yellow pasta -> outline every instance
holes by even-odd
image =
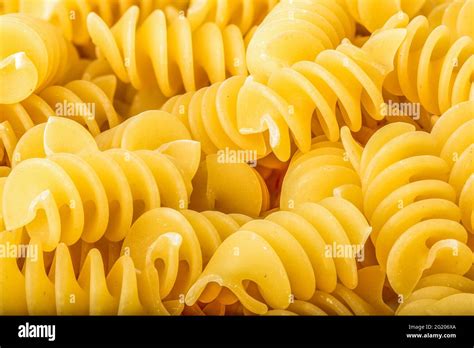
[[[283,211],[271,213],[263,220],[253,220],[241,226],[240,230],[227,238],[215,252],[199,279],[192,287],[186,298],[186,304],[193,305],[198,299],[202,302],[210,302],[219,296],[220,291],[225,288],[229,291],[249,310],[255,313],[262,314],[266,312],[267,305],[275,309],[286,309],[292,297],[306,301],[312,297],[316,288],[330,292],[335,290],[337,278],[351,290],[357,286],[356,252],[343,255],[334,254],[328,257],[328,249],[334,246],[348,247],[355,246],[363,246],[370,232],[370,228],[362,214],[350,203],[340,198],[328,198],[318,203],[305,203],[288,212]],[[265,303],[257,300],[246,292],[246,284],[250,281],[256,283]]]
[[[465,228],[472,233],[474,233],[474,133],[474,100],[458,104],[454,106],[443,114],[436,122],[431,132],[437,142],[437,146],[441,158],[443,158],[451,169],[449,179],[449,183],[456,189],[456,201],[461,209],[462,221]]]
[[[372,118],[378,120],[384,118],[379,107],[383,104],[382,87],[384,79],[393,68],[393,58],[407,32],[403,29],[393,29],[374,34],[361,49],[345,41],[335,50],[325,50],[319,53],[314,62],[304,61],[296,63],[290,68],[283,68],[276,71],[270,76],[267,84],[263,84],[249,76],[239,93],[237,103],[237,125],[240,133],[257,135],[262,143],[263,133],[268,131],[270,148],[281,161],[287,161],[291,154],[291,143],[290,130],[296,144],[301,151],[307,152],[311,145],[311,125],[314,112],[321,127],[329,140],[336,141],[339,136],[339,123],[346,123],[352,131],[358,131],[362,125],[361,109],[366,110]]]
[[[412,292],[424,272],[450,272],[464,275],[472,265],[472,251],[467,245],[467,232],[459,222],[461,218],[461,211],[455,203],[456,195],[454,188],[446,182],[449,174],[449,167],[445,160],[439,157],[435,140],[431,134],[414,130],[414,126],[406,123],[393,123],[383,127],[374,134],[361,152],[357,147],[357,143],[353,142],[347,129],[343,129],[343,142],[357,167],[360,176],[364,198],[364,212],[373,227],[371,238],[374,243],[378,262],[387,273],[388,279],[394,291],[406,297]],[[417,255],[415,259],[409,255]]]
[[[52,25],[25,14],[8,14],[0,16],[0,35],[2,42],[0,46],[0,104],[11,104],[21,102],[34,92],[42,89],[47,86],[64,81],[78,59],[77,53],[74,47],[66,41],[61,32]]]
[[[195,173],[199,163],[200,151],[198,143],[187,141],[185,146],[187,155],[191,159],[196,155],[195,166],[185,166],[180,158],[176,158],[160,151],[113,149],[100,153],[92,136],[79,124],[70,120],[52,117],[35,136],[32,136],[30,145],[41,146],[42,139],[45,158],[28,158],[29,145],[24,147],[25,153],[19,152],[22,161],[16,165],[5,181],[3,196],[3,216],[6,229],[10,230],[25,227],[30,235],[42,243],[43,248],[47,251],[53,250],[60,241],[68,245],[74,244],[81,238],[88,242],[96,242],[103,236],[112,241],[119,241],[124,239],[132,222],[144,212],[163,205],[179,209],[187,208],[192,189],[191,180]],[[71,139],[69,143],[64,143],[61,137]]]
[[[131,83],[136,89],[151,88],[159,88],[165,96],[172,96],[184,89],[191,92],[209,82],[213,83],[223,81],[227,76],[246,75],[245,48],[242,34],[236,25],[230,25],[222,30],[214,23],[206,23],[193,32],[189,21],[186,17],[179,16],[167,22],[164,12],[157,10],[150,14],[142,24],[137,28],[139,9],[132,6],[111,29],[95,12],[89,15],[87,21],[89,33],[100,54],[108,61],[120,80]]]
[[[354,34],[354,23],[345,9],[343,1],[315,0],[283,0],[273,8],[256,30],[249,44],[247,54],[247,63],[251,74],[259,81],[266,82],[272,73],[280,68],[290,67],[296,62],[306,60],[314,60],[321,50],[334,48],[345,38],[352,39]]]
[[[223,316],[474,315],[474,0],[0,0],[0,315],[156,315]]]
[[[439,115],[452,106],[470,99],[473,93],[471,79],[474,69],[474,38],[467,36],[456,37],[452,38],[450,28],[444,24],[431,29],[427,18],[423,16],[418,16],[409,22],[407,14],[399,13],[390,18],[380,32],[394,28],[406,28],[407,34],[395,56],[395,70],[387,78],[383,86],[393,95],[403,95],[412,102],[419,102],[429,113]]]
[[[398,308],[396,314],[399,315],[474,315],[474,281],[459,275],[447,273],[440,273],[427,276],[421,279],[412,295],[405,300]]]
[[[279,1],[275,0],[255,0],[251,1],[239,0],[230,1],[220,0],[212,0],[208,1],[196,0],[191,0],[187,11],[187,15],[193,29],[197,28],[206,22],[215,22],[221,29],[230,24],[236,24],[244,35],[254,26],[258,25],[267,14],[275,5]]]

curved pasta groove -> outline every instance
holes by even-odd
[[[97,47],[98,51],[109,63],[112,69],[121,81],[131,83],[134,88],[140,89],[157,87],[167,97],[173,96],[183,90],[193,91],[207,84],[222,81],[228,76],[241,75],[247,75],[247,70],[245,60],[245,46],[243,36],[237,26],[231,24],[222,30],[214,23],[206,23],[193,32],[189,20],[183,16],[178,16],[167,22],[164,12],[160,10],[153,11],[137,29],[139,10],[135,5],[128,9],[117,23],[111,28],[95,13],[89,14],[87,18],[87,26],[93,42]]]
[[[27,13],[44,20],[48,21],[61,29],[67,39],[79,46],[87,46],[90,42],[90,37],[87,30],[87,15],[92,12],[97,13],[108,25],[112,25],[117,22],[120,18],[132,5],[137,6],[140,10],[142,20],[154,10],[159,9],[165,10],[170,15],[176,15],[176,12],[185,10],[190,0],[122,0],[108,1],[94,0],[82,1],[78,0],[66,1],[35,0],[29,1],[9,0],[4,12],[18,12]]]
[[[286,309],[293,298],[300,300],[310,300],[317,288],[330,293],[336,288],[338,278],[348,288],[354,289],[358,284],[356,260],[358,249],[362,248],[370,232],[370,228],[362,214],[350,203],[340,198],[325,198],[319,203],[305,203],[290,211],[280,211],[269,214],[262,220],[252,220],[245,224],[222,243],[211,258],[206,268],[186,296],[186,305],[191,306],[198,302],[209,303],[214,301],[222,291],[233,294],[235,302],[240,301],[246,309],[253,313],[264,314],[269,307],[275,309]],[[254,297],[248,288],[254,282],[259,289]]]
[[[366,28],[369,32],[373,32],[381,27],[395,14],[401,11],[407,14],[410,18],[419,13],[425,4],[425,0],[404,1],[392,0],[385,1],[369,0],[345,0],[348,11],[355,20]]]
[[[214,22],[223,30],[228,24],[234,24],[238,26],[242,33],[246,33],[255,26],[259,24],[267,14],[275,5],[279,1],[275,0],[237,0],[233,1],[217,0],[205,1],[195,0],[191,0],[186,14],[193,30],[200,27],[204,22]]]
[[[124,239],[133,221],[144,212],[163,205],[183,210],[187,207],[192,190],[191,180],[196,172],[200,156],[200,148],[198,142],[186,141],[179,151],[186,153],[190,161],[185,163],[179,153],[166,150],[137,150],[113,149],[101,152],[93,138],[84,127],[73,121],[62,118],[51,117],[30,139],[30,144],[25,145],[25,149],[42,147],[46,158],[28,158],[29,153],[19,155],[25,159],[18,163],[6,179],[3,195],[3,208],[5,228],[9,230],[25,227],[31,237],[41,242],[44,250],[51,251],[61,242],[71,246],[81,238],[88,243],[96,242],[104,236],[111,241],[119,241]],[[64,137],[70,139],[68,143],[63,142]]]
[[[109,272],[105,273],[103,260],[100,252],[96,249],[90,250],[77,276],[74,269],[69,248],[61,242],[55,251],[53,262],[49,269],[45,268],[41,244],[31,239],[28,250],[36,249],[36,258],[29,254],[25,259],[24,272],[18,267],[17,260],[13,258],[1,258],[0,263],[0,287],[1,291],[0,300],[0,314],[5,315],[129,315],[138,315],[146,313],[140,302],[136,274],[132,259],[125,255],[120,257],[114,264]],[[10,232],[5,231],[0,234],[2,242],[11,241]]]
[[[415,290],[398,308],[396,312],[397,315],[474,315],[474,281],[468,278],[456,274],[442,273],[427,276],[421,279]]]
[[[474,141],[473,137],[474,131],[474,101],[468,101],[456,105],[452,107],[439,118],[433,127],[431,133],[436,140],[440,157],[444,159],[451,169],[448,182],[456,189],[456,200],[461,210],[463,224],[468,231],[474,234],[474,204],[472,198],[474,194]]]
[[[438,157],[438,151],[435,139],[431,134],[414,130],[414,126],[407,123],[392,123],[381,128],[370,139],[359,157],[355,156],[356,151],[347,150],[353,157],[352,161],[358,165],[364,199],[364,212],[373,227],[372,240],[375,246],[377,259],[382,269],[386,270],[388,279],[394,291],[406,297],[412,292],[424,272],[450,272],[464,275],[472,266],[472,251],[467,245],[467,232],[459,222],[461,218],[461,211],[455,203],[456,193],[453,187],[446,182],[449,174],[449,166],[443,158]],[[344,137],[350,137],[350,132],[345,132]],[[350,141],[345,141],[345,145],[349,146]],[[417,255],[415,260],[409,255]]]
[[[360,180],[357,173],[353,168],[346,155],[343,146],[340,142],[329,142],[325,136],[321,136],[313,139],[310,152],[302,153],[297,151],[293,156],[283,181],[280,202],[280,209],[286,209],[291,208],[305,202],[318,202],[327,197],[335,196],[343,198],[351,202],[360,210],[362,210],[362,194]]]
[[[79,60],[78,55],[74,47],[64,38],[59,30],[50,24],[25,14],[7,14],[0,17],[0,35],[2,39],[2,45],[0,45],[0,104],[13,104],[23,101],[33,93],[38,92],[47,86],[64,82]]]
[[[145,306],[150,313],[164,315],[172,313],[180,314],[184,307],[184,295],[199,276],[202,270],[221,243],[232,235],[248,217],[240,215],[228,215],[213,211],[208,211],[200,213],[189,210],[176,211],[168,208],[157,208],[143,214],[133,225],[122,246],[122,253],[130,256],[134,262],[138,277],[138,287],[140,296]]]
[[[400,13],[392,17],[379,32],[393,28],[406,28],[407,34],[396,54],[395,61],[395,69],[386,79],[384,86],[392,95],[403,95],[412,102],[418,102],[431,114],[439,115],[447,111],[450,107],[470,99],[473,93],[471,83],[474,67],[474,38],[470,36],[452,37],[449,26],[443,24],[430,29],[430,24],[427,18],[419,15],[409,22],[407,14]]]
[[[354,22],[348,13],[342,1],[314,0],[283,0],[273,8],[257,28],[250,41],[247,52],[247,63],[250,72],[258,81],[266,82],[272,73],[281,68],[289,67],[299,61],[314,60],[320,51],[335,48],[344,38],[353,39],[355,28]]]
[[[339,125],[345,123],[352,131],[358,131],[362,125],[362,108],[374,119],[379,120],[383,118],[380,106],[384,103],[382,95],[382,84],[388,73],[393,70],[393,58],[400,45],[405,38],[406,31],[402,29],[392,29],[372,35],[361,49],[345,41],[334,50],[325,50],[319,53],[314,61],[301,61],[289,67],[278,69],[271,74],[266,85],[249,76],[240,89],[237,102],[237,127],[241,133],[257,136],[263,141],[264,133],[268,133],[268,139],[271,149],[280,160],[287,161],[291,154],[291,141],[295,143],[302,152],[309,151],[311,144],[311,131],[312,121],[318,123],[330,141],[336,141],[339,136]],[[313,114],[316,114],[317,121],[313,121]]]

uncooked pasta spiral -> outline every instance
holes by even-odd
[[[245,60],[245,48],[242,34],[236,25],[230,25],[222,30],[214,23],[206,23],[193,33],[189,21],[184,15],[176,17],[167,22],[165,15],[161,10],[157,10],[148,16],[141,25],[137,28],[139,9],[132,6],[111,29],[95,12],[89,15],[87,21],[90,35],[100,54],[105,57],[120,80],[131,83],[135,89],[151,88],[158,87],[165,96],[173,96],[183,89],[187,91],[193,91],[208,83],[223,81],[229,75],[247,75],[247,70]]]
[[[441,158],[443,158],[451,169],[449,178],[449,182],[455,189],[457,194],[456,199],[461,210],[463,224],[468,231],[474,233],[474,162],[474,101],[468,101],[454,106],[447,111],[438,119],[433,128],[431,133],[437,141],[438,150]]]
[[[352,39],[354,35],[355,24],[347,12],[343,1],[313,0],[283,0],[273,8],[256,30],[249,43],[247,54],[247,63],[250,73],[260,81],[265,82],[269,77],[271,73],[279,68],[289,67],[299,61],[315,59],[319,52],[336,47],[344,38]]]
[[[282,191],[280,201],[280,208],[287,209],[296,206],[301,203],[308,202],[318,202],[327,197],[335,196],[344,198],[349,201],[362,210],[362,194],[359,176],[350,163],[348,157],[344,152],[344,148],[340,142],[329,142],[325,136],[321,136],[313,139],[311,150],[306,153],[296,152],[293,156],[288,169],[283,180]]]
[[[334,291],[338,280],[352,290],[358,285],[356,260],[357,254],[363,246],[370,233],[370,229],[364,217],[355,206],[341,198],[330,197],[318,203],[303,203],[291,211],[279,211],[269,214],[262,220],[253,220],[241,226],[240,230],[228,237],[216,251],[201,275],[186,296],[186,304],[193,305],[197,300],[208,303],[216,299],[225,288],[225,294],[232,293],[233,302],[238,300],[251,312],[261,314],[267,312],[267,306],[276,309],[287,309],[292,297],[301,300],[308,300],[313,296],[316,288],[329,292]],[[256,299],[245,290],[250,281],[256,284],[265,303]],[[338,253],[337,249],[345,249],[344,253]]]
[[[403,95],[412,102],[418,102],[431,114],[439,115],[454,105],[469,100],[473,93],[471,84],[471,80],[474,69],[474,39],[468,36],[452,37],[449,27],[444,24],[431,29],[427,18],[423,16],[416,16],[411,22],[406,14],[398,13],[390,18],[383,28],[379,32],[395,27],[400,28],[406,28],[407,34],[396,54],[395,61],[395,70],[387,77],[384,86],[389,92],[395,95]]]
[[[187,15],[193,29],[197,28],[206,22],[215,22],[222,30],[229,24],[236,24],[244,35],[254,26],[258,25],[272,8],[274,7],[278,0],[236,0],[232,1],[220,0],[212,0],[208,1],[196,0],[191,0],[187,11]]]
[[[57,1],[47,0],[10,0],[6,1],[8,6],[4,9],[4,13],[15,12],[26,13],[49,22],[59,27],[67,39],[79,46],[87,46],[90,42],[90,37],[87,30],[87,15],[92,12],[96,13],[110,26],[117,22],[121,16],[132,6],[137,6],[140,10],[142,20],[154,10],[159,9],[165,10],[171,14],[177,11],[184,11],[188,4],[189,0],[115,0],[111,1],[91,0],[86,1],[76,0],[61,0]]]
[[[6,229],[10,231],[24,226],[29,234],[41,242],[44,250],[51,251],[61,242],[71,246],[81,238],[88,243],[97,241],[103,236],[112,241],[120,241],[125,237],[133,221],[145,211],[164,205],[178,209],[187,208],[192,189],[191,181],[199,165],[200,151],[199,142],[186,141],[184,150],[189,161],[184,164],[183,159],[157,151],[113,149],[103,152],[99,151],[93,137],[79,123],[63,118],[51,117],[46,124],[39,125],[39,129],[27,139],[18,153],[21,159],[6,179],[3,194],[3,217]],[[159,111],[155,113],[147,112],[164,120],[173,116]],[[44,159],[30,151],[36,148],[43,148]],[[63,142],[63,137],[69,139],[67,143]]]
[[[352,131],[358,131],[362,125],[362,108],[373,118],[378,120],[383,118],[380,107],[383,103],[382,86],[384,79],[393,68],[393,58],[406,34],[405,29],[393,29],[373,34],[361,49],[345,41],[334,50],[325,50],[319,53],[314,61],[303,61],[296,63],[289,68],[284,68],[274,71],[266,84],[261,83],[249,76],[238,93],[236,123],[240,133],[251,134],[260,141],[253,141],[253,148],[262,153],[265,148],[260,144],[265,144],[264,135],[268,132],[269,144],[278,159],[285,161],[290,158],[292,137],[301,152],[308,152],[311,146],[311,128],[314,114],[328,139],[335,142],[339,136],[339,124],[346,123]]]
[[[72,119],[86,126],[94,136],[104,130],[117,125],[122,121],[122,117],[118,115],[113,104],[116,78],[112,76],[104,76],[101,80],[97,78],[94,82],[83,80],[72,81],[62,86],[51,86],[47,87],[37,94],[33,94],[21,102],[12,104],[0,104],[0,145],[4,151],[4,157],[0,162],[12,166],[21,159],[14,159],[14,150],[18,142],[23,142],[32,134],[28,134],[22,141],[21,137],[36,125],[46,122],[50,116],[60,116]]]
[[[189,210],[178,211],[167,208],[158,208],[147,212],[138,219],[131,228],[122,246],[122,254],[130,255],[138,272],[138,285],[140,296],[148,312],[155,314],[179,313],[183,310],[185,294],[201,273],[202,267],[206,264],[220,244],[236,231],[244,223],[250,219],[246,216],[233,214],[229,215],[213,211],[199,213]]]
[[[133,262],[129,256],[121,256],[115,263],[109,272],[105,274],[102,256],[98,250],[94,249],[89,252],[85,261],[78,274],[74,270],[69,249],[64,243],[59,244],[55,251],[53,264],[47,270],[43,259],[44,255],[41,244],[31,240],[28,246],[28,254],[25,259],[23,272],[19,267],[15,258],[0,258],[0,314],[5,315],[132,315],[146,314],[140,302],[137,286],[137,278]],[[12,242],[12,232],[0,232],[0,242]],[[33,247],[35,251],[33,256]]]
[[[406,299],[398,308],[396,314],[399,315],[474,315],[474,281],[460,275],[448,273],[441,273],[437,274],[429,275],[420,280],[411,296]]]
[[[114,148],[120,148],[128,150],[135,150],[144,149],[153,150],[158,149],[164,153],[174,154],[182,163],[182,167],[199,168],[193,183],[193,190],[190,207],[197,210],[217,210],[227,213],[241,213],[256,217],[262,212],[267,210],[269,206],[269,194],[267,186],[257,171],[235,155],[233,157],[224,152],[207,156],[201,164],[194,162],[198,157],[189,157],[186,153],[186,141],[175,144],[171,141],[179,139],[190,139],[190,134],[180,118],[170,116],[167,112],[159,111],[164,115],[169,115],[162,118],[146,113],[130,118],[118,126],[99,134],[96,138],[99,148],[103,150]],[[228,185],[229,179],[234,185]]]
[[[423,8],[426,0],[413,0],[409,1],[391,0],[379,1],[381,0],[345,0],[346,5],[349,12],[354,19],[368,30],[372,32],[382,27],[390,17],[399,12],[402,11],[408,14],[410,18],[417,14]]]
[[[435,139],[431,134],[415,130],[414,126],[407,123],[392,123],[381,128],[374,134],[362,150],[351,138],[347,128],[342,129],[343,142],[354,166],[358,170],[361,180],[364,202],[364,212],[373,227],[371,237],[375,247],[377,259],[382,269],[386,270],[387,276],[393,290],[406,298],[413,290],[424,272],[448,272],[460,274],[466,273],[472,265],[472,251],[466,244],[469,235],[460,223],[461,211],[455,203],[456,193],[453,187],[446,182],[449,174],[449,167],[445,160],[439,157]]]
[[[0,48],[0,104],[11,104],[21,102],[34,92],[39,91],[47,86],[64,81],[78,60],[77,53],[72,45],[68,43],[59,30],[50,24],[46,22],[25,14],[8,14],[0,16],[0,37],[2,41]]]
[[[474,18],[474,0],[468,0],[454,1],[452,0],[445,0],[441,1],[427,1],[421,12],[427,17],[431,28],[433,28],[439,25],[445,25],[449,28],[451,35],[459,37],[464,36],[469,36],[474,40],[474,31],[472,26],[472,22]]]

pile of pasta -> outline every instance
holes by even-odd
[[[474,0],[365,1],[361,0],[175,0],[97,1],[2,0],[0,8],[0,315],[474,315]]]

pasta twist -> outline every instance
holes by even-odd
[[[351,138],[347,128],[342,129],[343,142],[351,159],[360,175],[364,200],[364,212],[373,227],[372,240],[375,246],[377,260],[382,268],[386,270],[388,279],[395,292],[406,297],[412,292],[424,272],[448,272],[460,274],[466,273],[472,265],[472,251],[467,245],[467,232],[459,222],[461,218],[461,211],[455,203],[456,195],[455,190],[446,181],[449,174],[449,167],[445,160],[439,157],[435,140],[431,134],[415,130],[414,126],[407,123],[392,123],[381,128],[373,135],[362,152]]]
[[[327,292],[335,291],[338,277],[347,288],[354,289],[358,284],[356,260],[357,247],[361,248],[371,231],[364,217],[355,206],[341,198],[330,197],[318,203],[303,203],[291,211],[280,211],[272,213],[262,220],[253,220],[245,224],[222,243],[211,258],[206,268],[186,296],[186,305],[193,306],[198,300],[205,303],[211,302],[220,296],[222,290],[228,298],[232,292],[230,304],[239,300],[246,309],[254,313],[261,314],[267,312],[267,305],[274,309],[286,309],[293,297],[299,300],[309,300],[314,294],[316,287]],[[265,303],[248,293],[247,287],[251,282],[255,283]],[[338,248],[352,249],[340,255],[335,252]]]
[[[111,28],[95,13],[89,14],[87,21],[88,29],[93,42],[97,47],[99,52],[110,64],[113,70],[120,80],[130,83],[137,89],[156,87],[166,96],[173,96],[183,89],[183,85],[186,91],[192,91],[207,84],[222,81],[229,75],[247,75],[247,70],[245,60],[245,48],[243,36],[237,26],[231,24],[222,30],[214,23],[207,23],[192,33],[189,19],[183,16],[179,16],[171,20],[168,24],[164,14],[161,10],[157,10],[150,14],[137,29],[137,24],[139,13],[139,8],[132,6],[125,13],[117,23]],[[153,76],[149,75],[153,70]]]
[[[253,141],[253,148],[260,150],[265,142],[263,133],[268,131],[270,146],[277,158],[283,161],[288,160],[291,154],[291,146],[290,129],[297,147],[303,152],[309,151],[311,144],[311,127],[314,112],[328,140],[335,141],[339,138],[339,124],[346,123],[352,131],[358,131],[362,125],[362,107],[374,119],[379,120],[383,118],[380,107],[383,103],[382,86],[385,77],[393,68],[393,58],[407,32],[403,29],[392,29],[372,35],[361,49],[345,41],[335,50],[325,50],[319,53],[314,62],[304,61],[296,63],[289,68],[282,68],[272,73],[267,84],[263,84],[249,77],[239,91],[237,103],[237,126],[241,133],[250,134],[258,138],[259,142]]]
[[[455,105],[451,108],[440,117],[434,125],[431,133],[437,141],[438,150],[441,158],[443,158],[451,169],[449,178],[449,182],[455,189],[457,194],[456,199],[461,210],[462,218],[462,222],[465,228],[472,233],[474,233],[474,204],[473,200],[474,194],[474,141],[473,137],[474,131],[474,101],[472,100]]]
[[[440,273],[427,276],[421,279],[412,295],[405,300],[398,308],[396,314],[399,315],[474,315],[474,281],[465,277],[459,275],[447,273]]]
[[[354,22],[346,11],[343,1],[313,0],[283,0],[272,9],[255,32],[249,43],[247,54],[247,63],[250,73],[259,81],[266,82],[271,74],[280,68],[289,67],[297,62],[305,60],[314,60],[320,51],[335,48],[344,38],[353,39],[355,28]]]
[[[230,237],[241,225],[250,219],[244,215],[234,214],[228,215],[214,211],[208,211],[200,213],[189,210],[176,211],[168,208],[157,208],[143,214],[133,225],[122,246],[122,253],[128,255],[133,259],[135,267],[138,271],[138,285],[140,296],[145,306],[150,313],[157,314],[181,313],[184,307],[184,296],[188,290],[201,273],[202,267],[206,264],[223,240]]]
[[[414,0],[408,1],[390,0],[386,1],[372,0],[345,0],[346,5],[349,12],[354,19],[365,27],[370,33],[384,26],[383,25],[388,21],[390,17],[399,12],[402,11],[408,14],[410,18],[419,13],[425,4],[426,0]]]
[[[19,269],[16,258],[0,258],[0,314],[5,315],[133,315],[146,314],[140,302],[137,286],[137,279],[133,262],[129,256],[121,256],[114,264],[110,271],[106,275],[101,254],[97,249],[92,249],[89,253],[77,276],[74,269],[69,249],[65,244],[60,243],[55,251],[53,264],[47,270],[43,261],[44,257],[41,244],[31,240],[28,248],[37,248],[37,260],[30,255],[26,257],[24,265],[24,272]],[[11,232],[0,232],[0,242],[10,239]]]
[[[343,285],[337,284],[336,288],[331,294],[317,289],[311,299],[307,301],[297,300],[291,299],[287,309],[270,309],[262,315],[279,315],[283,316],[290,315],[314,315],[318,316],[331,315],[389,315],[393,314],[393,309],[386,303],[383,297],[385,274],[377,265],[358,270],[359,285],[353,290],[349,289]],[[223,301],[224,297],[220,295],[217,299],[208,303],[198,302],[191,306],[184,307],[183,315],[256,315],[238,302],[227,304],[229,301]],[[259,300],[264,301],[254,283],[249,283],[247,290],[253,296]]]
[[[78,55],[73,46],[65,39],[57,28],[46,22],[25,14],[8,14],[0,16],[0,36],[2,40],[0,47],[0,104],[14,104],[24,100],[33,93],[39,91],[49,85],[64,82],[78,61]]]
[[[252,28],[260,23],[267,14],[275,5],[279,1],[275,0],[255,0],[251,1],[245,0],[237,0],[233,1],[217,0],[206,1],[198,0],[191,0],[187,11],[187,15],[193,29],[200,27],[204,22],[214,22],[222,29],[231,24],[236,24],[244,35]]]
[[[21,102],[13,104],[0,104],[0,145],[4,153],[4,158],[0,162],[12,167],[22,159],[14,157],[14,150],[18,142],[22,142],[29,138],[30,134],[22,141],[21,137],[36,125],[46,122],[50,116],[60,116],[70,118],[86,126],[92,134],[96,135],[105,129],[116,126],[122,121],[122,117],[118,115],[113,104],[116,82],[116,78],[112,76],[105,76],[94,81],[78,80],[72,81],[62,86],[51,86],[47,87],[37,94],[33,94]]]
[[[344,198],[354,204],[359,210],[363,210],[362,203],[362,194],[359,176],[350,163],[348,157],[345,155],[343,145],[339,142],[329,142],[325,136],[321,136],[313,139],[313,143],[310,151],[306,153],[296,152],[293,156],[286,174],[283,180],[280,204],[281,209],[286,209],[291,208],[305,202],[318,202],[327,197],[334,196]]]
[[[63,118],[50,117],[46,124],[40,124],[30,136],[26,138],[22,148],[18,149],[22,161],[16,165],[6,179],[3,195],[3,216],[6,229],[10,230],[25,227],[29,234],[41,242],[44,250],[51,251],[61,242],[71,246],[81,238],[90,243],[97,241],[103,236],[112,241],[120,241],[125,237],[133,221],[144,212],[163,205],[179,209],[187,208],[192,189],[191,181],[199,165],[200,151],[199,143],[186,140],[185,151],[190,161],[184,164],[183,159],[160,151],[112,149],[104,152],[98,151],[97,145],[91,135],[79,123]],[[174,118],[167,113],[149,111],[146,116],[163,121]],[[41,156],[27,152],[31,148],[36,150],[43,146],[43,154],[48,158],[28,158]],[[63,137],[69,139],[68,144],[62,141]]]
[[[67,39],[79,46],[87,46],[90,42],[90,37],[87,30],[87,17],[89,13],[94,12],[98,14],[108,25],[112,25],[118,21],[120,17],[132,6],[137,6],[140,10],[142,20],[151,13],[154,9],[161,9],[165,10],[171,14],[174,11],[185,10],[190,0],[116,0],[112,1],[90,0],[86,1],[74,0],[61,0],[57,1],[45,0],[8,0],[3,13],[16,12],[26,13],[50,22],[60,28]]]
[[[443,113],[452,106],[472,98],[473,92],[471,84],[471,80],[474,69],[474,38],[468,36],[452,37],[449,27],[444,24],[431,29],[427,18],[423,16],[416,16],[411,22],[406,14],[400,13],[390,18],[380,31],[389,30],[394,27],[407,29],[407,34],[396,54],[395,69],[386,79],[384,86],[392,95],[403,95],[412,102],[419,102],[429,113],[437,115]]]

